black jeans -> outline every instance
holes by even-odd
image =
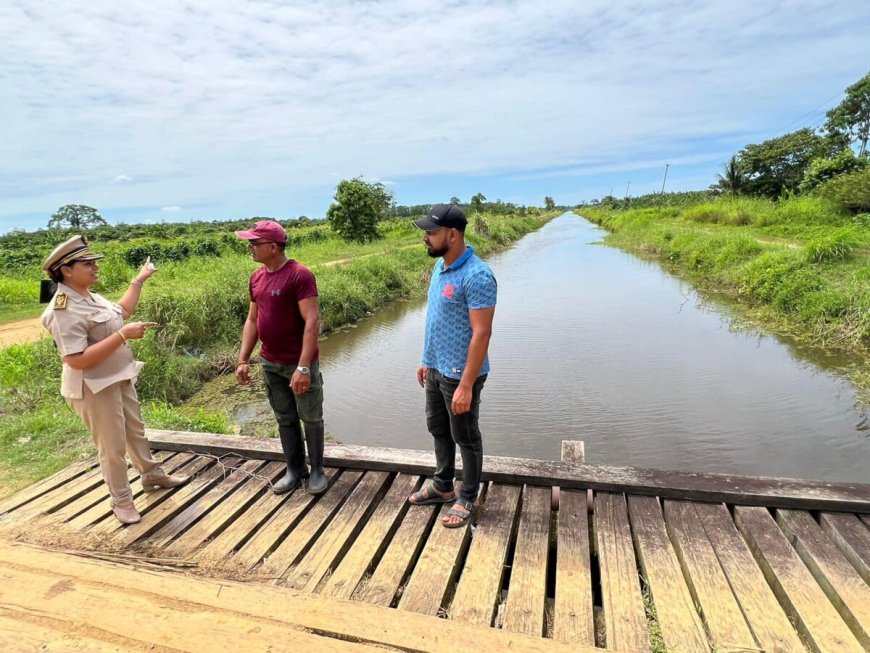
[[[426,413],[427,427],[435,441],[436,468],[434,482],[437,489],[442,492],[452,491],[455,473],[455,459],[456,445],[460,450],[463,470],[460,497],[464,500],[473,502],[477,498],[482,472],[483,452],[482,439],[478,424],[481,392],[486,379],[485,375],[477,378],[473,386],[470,411],[456,416],[450,410],[454,393],[460,382],[444,376],[431,367],[427,372],[425,385],[426,395]]]

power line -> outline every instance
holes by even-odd
[[[776,132],[777,136],[784,133],[809,116],[816,115],[819,110],[828,105],[834,100],[841,96],[844,92],[840,91],[812,109],[806,112]],[[822,113],[827,114],[827,108]]]

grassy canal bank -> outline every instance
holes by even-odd
[[[672,272],[690,281],[702,291],[723,293],[737,301],[742,322],[751,327],[785,336],[794,342],[842,355],[850,362],[841,369],[857,386],[863,402],[870,397],[870,214],[854,216],[821,199],[809,197],[777,201],[740,198],[709,201],[686,206],[619,210],[595,208],[578,209],[578,213],[609,230],[605,243],[663,262]]]
[[[144,340],[133,343],[137,358],[146,363],[137,386],[146,423],[149,427],[229,433],[233,426],[223,411],[177,407],[211,379],[234,370],[243,319],[247,313],[247,286],[249,274],[257,267],[231,234],[214,238],[227,246],[216,254],[188,256],[182,260],[156,261],[160,269],[147,286],[134,319],[160,323]],[[61,362],[50,339],[36,343],[0,348],[0,499],[93,451],[88,432],[59,395]],[[432,262],[421,243],[421,234],[407,218],[381,223],[382,239],[367,244],[349,244],[332,235],[324,225],[294,229],[288,255],[312,267],[318,279],[322,324],[325,332],[354,321],[396,299],[422,295],[427,285]],[[466,239],[483,256],[505,247],[557,216],[557,211],[499,215],[483,213],[471,217]],[[110,297],[134,275],[136,268],[118,256],[128,244],[94,243],[94,249],[108,255],[101,266],[103,288],[96,289]],[[15,288],[22,272],[13,270],[0,279],[5,289]],[[39,310],[25,296],[14,312]]]

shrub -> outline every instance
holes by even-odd
[[[853,251],[861,242],[858,235],[852,227],[838,229],[811,241],[805,248],[807,260],[814,263],[845,260],[851,256]]]

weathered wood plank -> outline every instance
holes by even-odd
[[[339,477],[323,495],[319,496],[311,508],[287,536],[266,559],[258,571],[260,575],[277,580],[282,577],[290,566],[296,563],[318,537],[329,521],[341,506],[362,476],[363,472],[352,470],[344,470]]]
[[[320,595],[342,599],[349,599],[360,582],[385,550],[392,536],[397,529],[408,506],[407,497],[420,485],[421,477],[411,475],[399,474],[394,480],[388,492],[366,524],[351,548],[327,580],[322,583],[318,589]]]
[[[435,518],[439,511],[437,506],[415,506],[409,505],[401,524],[371,576],[363,580],[354,591],[351,598],[380,606],[389,607],[423,546],[427,534],[432,527]]]
[[[745,537],[750,549],[777,597],[804,637],[820,651],[856,652],[864,650],[814,580],[766,509],[762,508],[737,506],[735,510],[735,522]]]
[[[487,493],[485,501],[449,612],[450,618],[458,621],[482,625],[491,625],[500,595],[510,541],[515,526],[521,486],[493,485]]]
[[[59,652],[70,653],[115,653],[131,651],[145,652],[150,645],[110,636],[111,642],[98,639],[87,635],[73,624],[30,611],[0,606],[0,650],[10,653],[22,651],[45,653]]]
[[[583,491],[562,491],[558,514],[555,603],[553,638],[558,641],[594,645],[593,606],[589,543],[589,525],[587,515],[587,493]]]
[[[803,652],[805,649],[751,554],[746,543],[738,532],[726,506],[722,504],[695,503],[694,508],[714,549],[719,564],[723,570],[759,645],[762,649],[771,653],[784,653]]]
[[[100,468],[95,468],[75,477],[65,484],[57,487],[23,506],[12,513],[14,520],[27,520],[42,514],[49,513],[56,510],[86,494],[92,490],[101,486],[103,482]]]
[[[777,512],[776,520],[803,561],[832,603],[858,640],[866,649],[870,651],[870,588],[823,530],[807,512],[782,510]]]
[[[507,598],[504,610],[503,629],[535,636],[544,636],[547,564],[549,549],[549,539],[551,512],[551,488],[527,487],[524,491],[517,537]]]
[[[637,569],[625,498],[622,494],[596,493],[594,500],[594,519],[601,580],[603,613],[605,622],[606,642],[608,648],[623,651],[641,651],[649,649],[650,643]]]
[[[199,496],[180,511],[175,513],[167,522],[147,538],[148,542],[163,549],[177,536],[193,523],[208,513],[230,495],[262,467],[267,462],[260,460],[247,460],[242,463],[222,478],[206,492]]]
[[[589,489],[678,499],[736,503],[743,505],[759,505],[790,508],[861,512],[870,513],[870,484],[695,473],[610,466],[580,465],[563,462],[484,456],[483,480],[509,484],[533,483],[571,489]],[[331,444],[326,447],[325,460],[328,465],[424,475],[430,476],[434,468],[434,453],[430,452]],[[192,450],[221,454],[234,451],[247,457],[277,460],[281,458],[280,444],[276,440],[222,436],[171,431],[150,430],[146,432],[154,445],[165,449]],[[457,457],[457,470],[462,469]]]
[[[105,483],[101,483],[92,490],[73,501],[52,512],[51,519],[57,521],[67,521],[79,514],[91,508],[99,502],[107,501],[109,497],[108,489]],[[153,455],[158,462],[164,463],[173,456],[179,455],[174,452],[157,452]],[[139,478],[139,473],[134,467],[128,467],[128,479],[132,486]]]
[[[870,585],[870,532],[856,515],[840,513],[821,513],[820,522],[823,529],[836,544],[865,581]]]
[[[446,528],[440,522],[452,505],[448,503],[442,506],[438,520],[433,527],[399,601],[398,609],[436,616],[444,604],[459,572],[459,562],[469,543],[471,530],[468,526],[460,528]]]
[[[295,527],[317,500],[317,496],[309,494],[301,488],[297,488],[286,499],[279,509],[273,512],[267,521],[251,536],[232,558],[233,563],[246,570],[250,570],[262,562],[276,547],[283,537]],[[340,478],[340,472],[333,468],[326,468],[325,474],[331,487],[336,478]]]
[[[260,536],[267,525],[275,521],[279,510],[287,502],[297,500],[303,491],[278,495],[267,489],[253,504],[227,525],[227,527],[193,554],[193,558],[199,561],[217,562],[228,557],[235,551],[241,552],[253,538]],[[257,564],[275,540],[274,539],[265,545],[264,551],[260,557],[252,556],[253,561],[250,566]],[[286,469],[286,464],[276,463],[281,467],[279,473],[282,477]],[[335,471],[327,468],[326,473],[329,478]],[[281,525],[287,524],[289,520],[282,518]],[[244,561],[240,561],[240,566],[244,566]]]
[[[667,533],[659,501],[653,497],[628,496],[628,503],[630,519],[640,568],[647,583],[661,627],[662,637],[666,647],[671,650],[702,651],[709,649],[706,634],[683,575],[682,570]]]
[[[165,547],[168,555],[188,555],[198,550],[201,544],[212,538],[227,525],[239,518],[270,486],[284,475],[285,467],[282,463],[271,462],[257,472],[256,477],[250,479],[230,495],[226,500]]]
[[[666,525],[693,598],[700,607],[709,632],[714,650],[752,650],[758,646],[743,615],[706,532],[693,504],[689,502],[666,501],[664,507]]]
[[[440,652],[455,649],[457,641],[470,651],[507,651],[537,653],[595,653],[596,649],[585,646],[568,646],[552,641],[442,620],[367,604],[332,600],[316,595],[302,595],[285,588],[223,580],[214,580],[156,571],[144,572],[111,563],[86,559],[23,545],[13,545],[0,541],[0,568],[15,571],[19,569],[51,572],[57,590],[74,589],[73,583],[99,588],[118,603],[125,604],[127,595],[158,597],[163,603],[165,612],[179,617],[181,624],[171,623],[160,633],[176,628],[187,631],[184,636],[200,637],[211,652],[219,638],[208,622],[220,620],[225,612],[245,618],[246,625],[238,631],[248,638],[237,650],[320,651],[318,640],[301,644],[288,635],[298,632],[322,634],[325,641],[333,639],[377,645],[391,650]],[[285,631],[273,640],[257,628],[261,622],[279,624]],[[137,625],[144,638],[151,633],[142,624],[150,624],[150,619],[140,616]],[[188,614],[207,614],[203,621],[186,620]],[[89,624],[86,612],[82,611],[82,624]],[[13,592],[18,582],[6,586]]]
[[[79,514],[68,522],[67,526],[73,530],[82,530],[102,520],[113,519],[111,506],[108,500],[108,491],[103,485],[103,489],[107,500],[102,503],[97,503],[90,508]],[[175,453],[164,465],[164,469],[167,473],[171,473],[195,459],[193,454],[187,454]],[[131,485],[131,489],[135,503],[140,496],[144,493],[141,484],[141,479],[137,478]],[[172,454],[175,452],[158,452],[163,455]]]
[[[290,568],[285,577],[284,585],[300,590],[312,592],[324,577],[328,573],[355,542],[356,537],[362,529],[367,514],[371,512],[389,477],[386,472],[367,472],[318,538],[315,546],[311,548],[298,564]]]
[[[99,464],[97,458],[89,458],[68,466],[41,480],[0,501],[0,515],[11,512],[53,490],[65,484],[80,475],[99,468]]]

